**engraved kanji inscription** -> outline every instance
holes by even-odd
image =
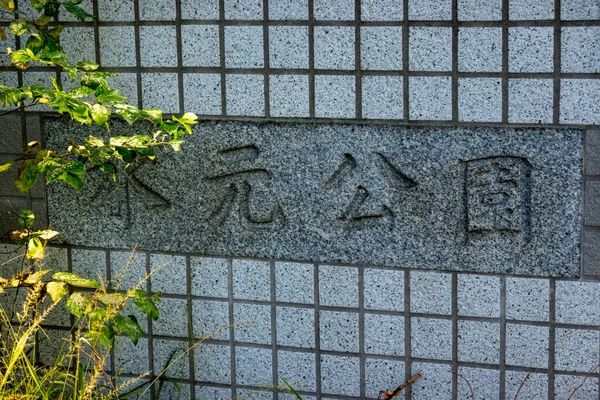
[[[356,228],[360,228],[378,226],[382,226],[392,229],[395,222],[395,217],[393,212],[389,205],[385,204],[381,204],[378,210],[366,209],[365,203],[371,194],[367,188],[363,185],[358,185],[353,196],[346,207],[337,218],[337,219],[346,223],[349,227]],[[389,185],[393,190],[411,188],[417,185],[416,181],[404,174],[389,161],[383,154],[375,153],[375,160],[381,173]],[[324,182],[324,186],[330,186],[342,181],[357,167],[357,162],[354,156],[348,153],[343,155],[343,159],[337,168]]]
[[[531,165],[525,158],[504,156],[471,160],[464,162],[464,206],[466,213],[466,232],[471,233],[502,232],[522,233],[524,244],[529,240],[529,225],[531,174]]]
[[[127,169],[122,166],[117,167],[117,182],[110,180],[100,181],[94,190],[82,193],[82,199],[85,204],[89,206],[95,203],[102,202],[108,204],[110,203],[111,212],[109,216],[112,223],[118,227],[124,229],[129,229],[132,224],[132,202],[137,201],[147,209],[154,211],[168,209],[171,205],[171,201],[145,183],[138,177],[137,172],[147,161],[141,161],[130,165]],[[99,168],[95,168],[92,173]]]
[[[206,177],[207,181],[226,186],[226,193],[216,210],[212,214],[209,219],[213,223],[220,225],[237,212],[241,226],[249,230],[266,230],[275,231],[285,227],[285,216],[281,205],[277,202],[266,216],[253,215],[251,204],[254,199],[253,183],[259,181],[271,181],[272,173],[265,168],[245,167],[255,162],[259,155],[259,149],[253,145],[240,146],[242,147],[229,148],[218,151],[217,155],[221,163],[225,165],[225,170],[219,174]]]

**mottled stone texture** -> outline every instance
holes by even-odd
[[[121,172],[117,185],[96,173],[79,194],[59,184],[48,187],[51,225],[63,233],[66,243],[124,249],[136,244],[145,249],[334,262],[541,275],[573,276],[578,273],[580,260],[580,203],[582,135],[576,130],[435,128],[409,129],[399,127],[292,124],[200,123],[179,154],[161,155],[155,164],[139,163]],[[45,124],[47,144],[55,147],[88,132],[63,120],[48,120]],[[127,129],[116,124],[113,133]]]

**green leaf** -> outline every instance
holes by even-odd
[[[27,31],[27,22],[23,20],[19,19],[12,21],[9,25],[8,29],[10,33],[16,36],[20,36]]]
[[[139,338],[145,336],[145,333],[140,326],[137,319],[134,315],[129,315],[125,317],[121,315],[117,315],[110,321],[113,327],[117,333],[123,333],[136,345],[137,345]]]
[[[44,248],[42,242],[37,238],[33,238],[28,241],[27,249],[26,258],[33,260],[40,260],[44,258]]]
[[[127,293],[128,297],[133,297],[135,305],[136,305],[139,311],[155,320],[159,318],[159,312],[152,298],[148,297],[145,291],[138,289],[131,289]]]
[[[10,169],[14,162],[12,161],[8,161],[0,165],[0,173],[4,172]]]
[[[95,330],[100,326],[104,324],[106,317],[106,310],[101,307],[95,307],[85,314],[87,318],[91,328]]]
[[[79,7],[72,3],[63,3],[64,8],[70,13],[74,15],[75,17],[81,21],[85,21],[87,17],[88,18],[94,19],[94,16],[86,12],[83,8]]]
[[[33,34],[27,39],[26,44],[26,48],[30,50],[35,54],[39,53],[42,50],[44,42],[42,38],[41,38],[39,34]]]
[[[95,297],[98,301],[106,305],[114,306],[116,307],[120,306],[127,301],[127,296],[121,293],[102,293],[100,294],[96,294]]]
[[[102,328],[98,335],[98,338],[100,343],[105,349],[110,350],[112,347],[114,342],[114,338],[115,334],[113,328],[105,324]]]
[[[91,61],[82,61],[84,62],[80,62],[76,63],[76,68],[80,70],[87,71],[94,71],[98,69],[100,65]]]
[[[70,296],[65,305],[68,311],[72,314],[79,318],[81,318],[86,310],[91,304],[91,301],[88,296],[83,293],[79,292],[75,292]]]
[[[97,102],[102,104],[113,103],[122,103],[126,101],[127,99],[126,97],[122,95],[119,91],[115,89],[112,89],[102,94],[97,96],[96,99]]]
[[[32,189],[35,184],[40,173],[36,160],[25,160],[19,165],[15,182],[16,186],[22,193],[26,193]]]
[[[83,278],[76,275],[72,273],[66,272],[58,272],[53,275],[52,279],[60,282],[64,282],[71,286],[83,288],[90,288],[95,289],[99,287],[99,286],[96,280],[89,278]]]
[[[35,215],[34,215],[33,211],[25,209],[25,210],[20,211],[18,215],[18,220],[19,224],[22,228],[26,228],[28,229],[32,227],[34,223],[35,219]]]
[[[4,27],[0,27],[0,40],[7,40],[8,38],[4,29]]]
[[[55,303],[61,300],[68,292],[68,287],[66,283],[62,282],[49,282],[46,287],[47,292]]]
[[[119,115],[124,118],[129,125],[133,124],[140,116],[140,111],[135,107],[125,104],[116,104],[115,107],[115,113]]]
[[[15,6],[14,1],[10,0],[0,0],[0,7],[10,11],[14,10]]]
[[[184,143],[184,140],[172,140],[168,143],[173,149],[173,150],[177,152],[181,150],[181,144]]]
[[[158,109],[154,108],[150,108],[150,109],[141,110],[141,115],[146,118],[150,119],[153,123],[158,124],[162,122],[162,111]]]
[[[30,0],[31,5],[35,10],[40,11],[44,8],[45,2],[45,0]]]
[[[121,157],[117,157],[119,158],[127,164],[128,164],[132,163],[135,157],[135,152],[132,151],[124,147],[116,147],[117,154]]]
[[[100,104],[94,104],[91,110],[91,114],[94,121],[98,126],[104,127],[107,123],[110,117],[111,111],[107,108]]]

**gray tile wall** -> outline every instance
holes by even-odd
[[[279,261],[209,258],[185,254],[172,255],[139,253],[122,280],[133,283],[157,266],[169,265],[155,272],[147,289],[165,292],[161,308],[164,320],[146,322],[149,337],[132,347],[125,340],[109,365],[114,372],[133,356],[140,362],[125,369],[131,374],[160,369],[169,354],[222,327],[250,319],[255,322],[220,331],[187,355],[172,376],[183,380],[183,398],[206,399],[251,396],[255,398],[291,399],[290,395],[272,388],[283,375],[307,398],[376,398],[380,389],[392,389],[421,368],[424,378],[405,391],[405,399],[471,399],[471,385],[476,399],[513,399],[520,387],[519,399],[567,399],[578,385],[583,384],[572,399],[599,399],[600,371],[591,372],[600,361],[600,277],[600,59],[600,4],[595,0],[160,0],[86,0],[82,5],[99,17],[97,24],[66,20],[63,45],[78,57],[99,61],[106,70],[120,73],[114,83],[139,107],[159,106],[168,112],[194,111],[204,119],[223,119],[459,125],[534,125],[571,126],[586,128],[582,280],[563,280],[405,270],[363,266],[318,265]],[[55,267],[115,280],[129,253],[72,247],[52,252]],[[0,161],[18,157],[29,141],[41,140],[39,119],[48,110],[39,107],[0,118]],[[39,185],[27,196],[20,195],[6,174],[0,177],[1,212],[9,207],[34,209],[40,226],[46,226],[44,185]],[[37,66],[25,74],[9,68],[6,56],[0,56],[0,82],[11,86],[45,81],[57,72]],[[52,321],[52,335],[63,335],[70,321],[63,314]],[[168,398],[176,398],[173,386],[166,388]],[[0,218],[2,231],[11,224]]]

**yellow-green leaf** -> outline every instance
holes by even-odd
[[[27,249],[26,258],[33,260],[40,260],[44,258],[44,248],[42,242],[37,238],[33,238],[28,241]]]
[[[35,272],[27,277],[24,282],[27,284],[34,284],[39,282],[43,276],[49,272],[51,271],[49,270],[41,270]]]
[[[61,300],[68,292],[68,285],[63,282],[49,282],[46,288],[48,293],[52,299],[55,303]]]
[[[95,298],[102,303],[106,305],[116,306],[120,306],[121,305],[127,300],[127,296],[123,294],[119,293],[102,293],[104,294],[99,294],[95,295]]]
[[[49,229],[45,230],[42,230],[35,233],[38,233],[40,238],[44,240],[49,240],[59,235],[59,232]]]
[[[90,288],[95,289],[99,287],[97,281],[93,279],[88,279],[80,277],[72,273],[66,272],[58,272],[53,275],[53,280],[64,282],[71,286],[83,288]]]
[[[0,164],[0,173],[3,172],[4,172],[10,169],[14,162],[15,161],[10,161]]]

